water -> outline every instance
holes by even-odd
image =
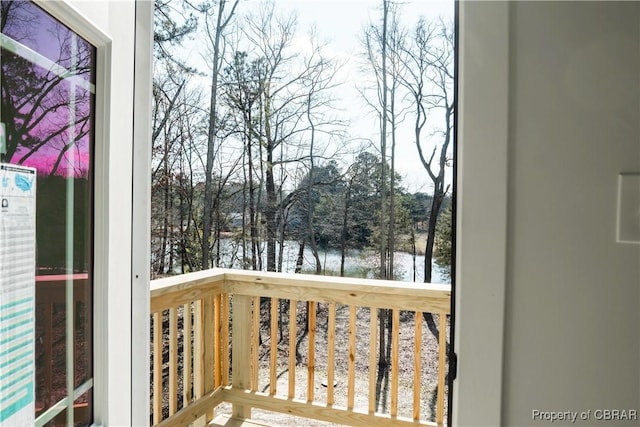
[[[352,277],[374,278],[379,268],[379,253],[372,251],[365,251],[352,249],[347,251],[345,259],[345,276]],[[422,283],[424,278],[424,256],[416,255],[414,270],[412,254],[404,252],[394,252],[394,269],[397,280],[401,281]],[[221,244],[221,258],[220,267],[231,268],[241,268],[242,247],[236,242],[231,239],[222,239]],[[340,250],[334,249],[324,250],[318,249],[323,272],[328,275],[339,275],[341,258]],[[282,271],[288,273],[294,273],[299,249],[298,242],[289,240],[284,242]],[[315,273],[315,259],[310,248],[306,245],[304,253],[304,260],[302,268],[303,273]],[[446,271],[433,262],[432,267],[432,283],[450,283],[450,279]],[[266,245],[263,243],[263,265],[266,264]]]

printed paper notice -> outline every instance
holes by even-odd
[[[34,395],[35,361],[34,347],[35,331],[35,213],[36,169],[0,163],[0,426],[33,426],[35,422],[35,402]]]

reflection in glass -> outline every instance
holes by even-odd
[[[0,117],[6,128],[6,153],[1,157],[4,162],[34,167],[38,170],[36,228],[37,263],[36,280],[36,416],[42,414],[79,388],[85,387],[92,375],[92,288],[93,146],[95,63],[95,48],[30,1],[3,1],[0,6],[1,48],[1,94]],[[73,404],[73,425],[89,425],[92,420],[92,405],[91,392],[86,390]],[[66,425],[69,419],[66,410],[51,418],[47,425]]]

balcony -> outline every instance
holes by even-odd
[[[442,425],[445,421],[445,396],[447,316],[450,312],[450,285],[422,284],[374,280],[215,269],[151,281],[152,353],[152,424],[162,426],[219,425],[228,420],[257,420],[272,425],[301,425],[290,417],[303,417],[312,422],[367,426]],[[423,313],[434,313],[438,323],[438,341],[430,331],[423,331]],[[385,327],[381,346],[380,327],[388,318],[390,327]],[[387,360],[380,369],[381,350]],[[257,412],[271,414],[265,418],[256,417]]]

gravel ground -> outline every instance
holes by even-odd
[[[414,333],[415,315],[404,311],[401,315],[399,342],[399,376],[398,415],[412,418],[413,394]],[[369,394],[369,335],[370,310],[366,308],[358,308],[356,312],[355,403],[355,409],[364,412],[368,410]],[[422,345],[421,403],[420,412],[422,421],[435,421],[434,411],[438,360],[438,343],[423,322]],[[336,311],[336,332],[334,378],[335,383],[334,394],[336,406],[347,407],[348,369],[348,343],[349,307],[338,305]],[[315,352],[316,362],[314,389],[314,402],[326,403],[327,390],[326,385],[327,376],[328,342],[327,332],[328,320],[328,305],[320,304],[317,313],[317,320]],[[307,388],[308,335],[303,333],[298,326],[297,338],[300,342],[298,346],[300,355],[296,368],[296,399],[307,400]],[[276,413],[254,409],[251,418],[275,426],[332,426],[337,424],[286,416]],[[278,345],[278,367],[277,396],[286,397],[288,390],[288,325],[284,324],[282,336]],[[258,391],[269,392],[269,348],[268,309],[263,308],[263,316],[264,322],[262,335],[263,343],[260,349],[260,366]],[[382,381],[378,398],[377,412],[388,414],[390,409],[391,393],[391,385]],[[298,306],[298,324],[304,324],[305,304],[301,302]],[[230,413],[230,405],[220,406],[217,413]],[[436,323],[440,320],[435,316]]]

